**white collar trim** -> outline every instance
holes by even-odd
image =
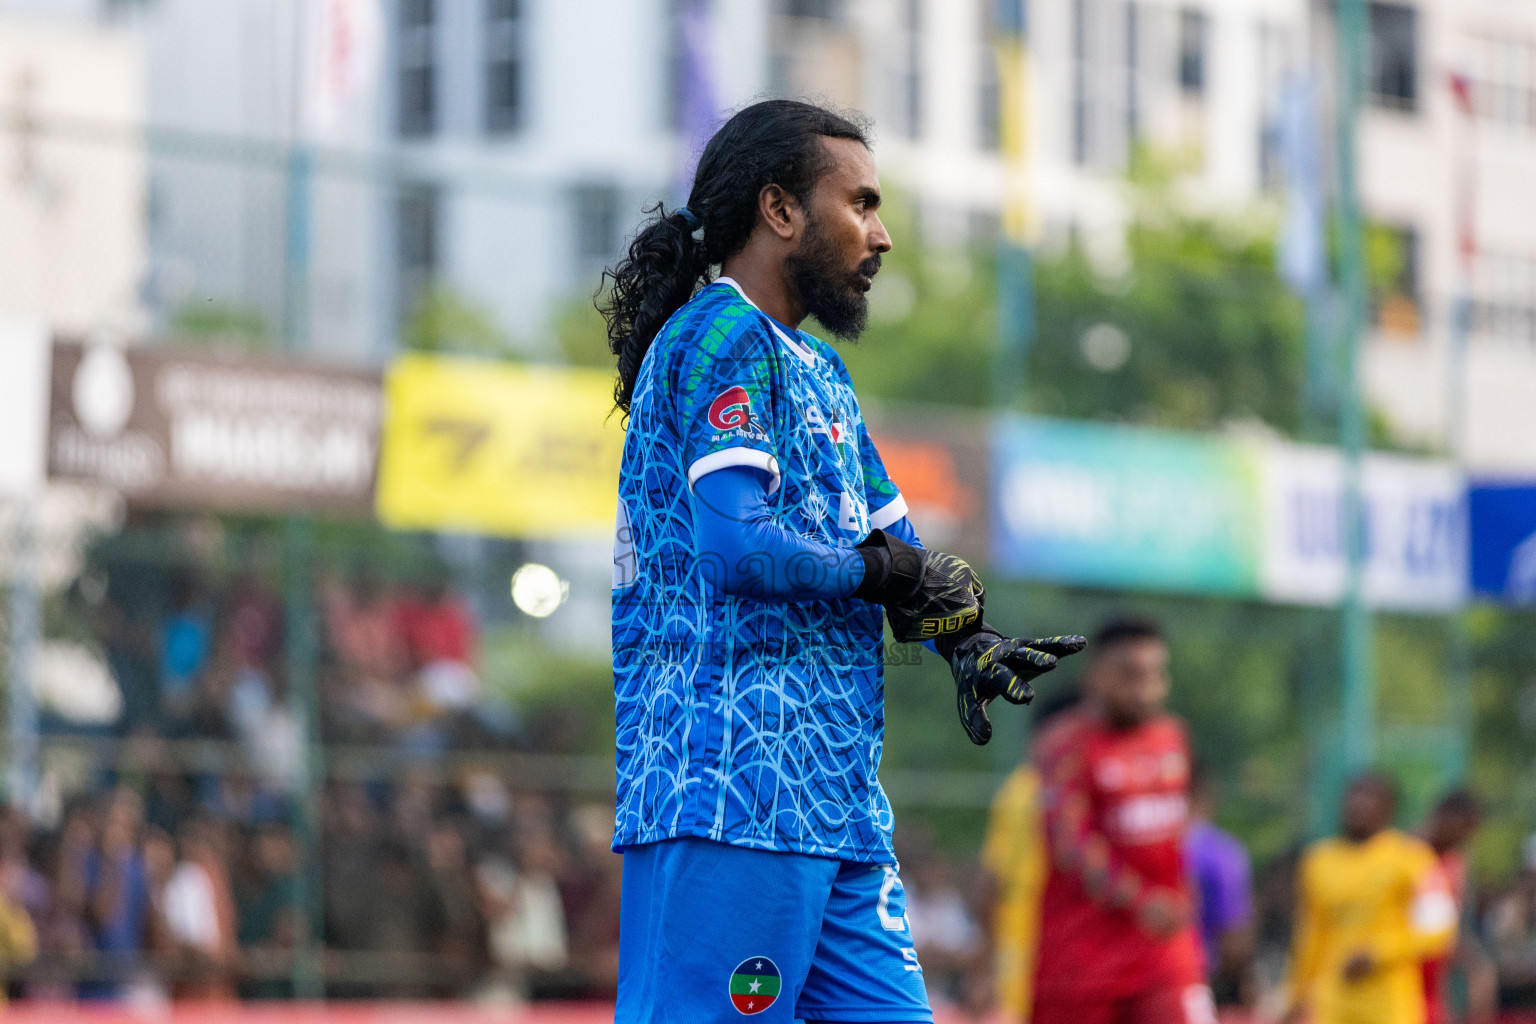
[[[784,345],[808,365],[814,366],[816,362],[816,353],[788,335],[778,322],[764,313],[775,333]],[[733,278],[726,276],[717,277],[714,283],[723,283],[734,289],[747,303],[760,312],[762,311]]]

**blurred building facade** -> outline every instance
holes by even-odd
[[[550,328],[562,309],[590,294],[647,201],[677,195],[700,140],[685,137],[683,82],[705,77],[721,112],[768,95],[808,95],[868,111],[876,121],[880,162],[888,180],[917,201],[929,240],[955,243],[996,235],[1010,174],[1000,144],[995,0],[596,0],[582,5],[520,0],[239,0],[213,5],[192,0],[2,0],[0,11],[117,29],[143,55],[149,140],[144,297],[162,329],[186,311],[248,312],[277,334],[284,315],[296,196],[308,262],[301,334],[333,359],[382,361],[430,286],[444,286],[516,348],[538,356],[558,353]],[[1395,249],[1373,294],[1366,389],[1405,441],[1445,446],[1448,409],[1461,404],[1468,462],[1479,471],[1536,469],[1528,438],[1536,418],[1536,251],[1525,181],[1536,166],[1536,10],[1487,0],[1370,2],[1369,99],[1360,123],[1360,194],[1375,237]],[[1026,5],[1031,62],[1024,130],[1032,242],[1050,246],[1078,237],[1113,271],[1129,209],[1124,177],[1138,148],[1173,157],[1185,196],[1278,219],[1283,178],[1278,121],[1287,84],[1311,76],[1325,127],[1335,51],[1326,7],[1303,0],[1034,0]],[[380,37],[366,81],[319,130],[306,114],[314,99],[320,10],[368,11]],[[1472,300],[1464,396],[1454,396],[1453,317],[1459,297]],[[295,194],[285,147],[296,136],[316,145],[309,187]],[[1331,136],[1320,130],[1319,188],[1329,189]],[[1470,116],[1452,95],[1451,72],[1469,76]],[[1475,240],[1476,260],[1463,258],[1463,235]]]
[[[88,137],[92,127],[103,123],[134,124],[144,117],[142,57],[129,41],[94,28],[50,24],[0,15],[0,102],[8,129],[0,152],[0,313],[40,320],[66,332],[137,331],[143,327],[139,287],[146,261],[143,209],[145,174],[143,152],[136,146],[114,146],[104,154]]]
[[[1368,215],[1395,229],[1404,243],[1399,283],[1376,296],[1376,330],[1366,363],[1370,397],[1408,438],[1430,441],[1446,435],[1448,410],[1460,403],[1466,458],[1472,470],[1487,475],[1527,475],[1536,465],[1536,452],[1528,441],[1536,432],[1536,201],[1522,185],[1536,173],[1536,7],[1483,0],[1444,0],[1410,7],[1372,4],[1371,106],[1361,122],[1361,191]],[[1464,297],[1470,304],[1465,368],[1458,372],[1453,364],[1455,303]],[[1466,106],[1457,103],[1451,75],[1467,78]],[[1467,386],[1459,399],[1451,396],[1460,372]]]

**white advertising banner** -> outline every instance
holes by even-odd
[[[44,476],[44,441],[49,381],[50,331],[41,320],[0,316],[0,497],[31,497],[38,493]]]
[[[1451,463],[1371,453],[1362,464],[1362,494],[1365,506],[1365,557],[1364,592],[1367,603],[1379,609],[1414,612],[1446,611],[1467,601],[1467,527],[1464,477]],[[1281,603],[1332,605],[1344,595],[1346,568],[1343,505],[1344,461],[1336,449],[1275,443],[1266,450],[1261,475],[1265,519],[1260,574],[1262,596]]]

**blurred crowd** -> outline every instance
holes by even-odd
[[[0,812],[0,965],[13,998],[287,998],[304,991],[305,971],[319,971],[330,998],[611,998],[616,982],[622,858],[610,852],[613,807],[526,787],[491,768],[456,769],[432,758],[448,751],[542,747],[482,700],[476,618],[442,573],[388,586],[371,572],[323,579],[315,593],[321,738],[374,752],[378,770],[324,786],[315,807],[296,808],[289,794],[303,743],[288,701],[283,608],[277,594],[252,572],[222,582],[177,570],[153,574],[115,573],[89,604],[91,629],[122,695],[121,757],[64,800]],[[1199,768],[1178,721],[1163,708],[1169,686],[1166,645],[1154,622],[1113,622],[1095,639],[1080,687],[1037,706],[1033,750],[995,796],[984,846],[974,857],[918,817],[904,814],[897,839],[907,915],[932,998],[975,1012],[1037,1023],[1094,1021],[1099,993],[1122,989],[1114,1021],[1158,1020],[1157,987],[1172,978],[1184,1000],[1193,980],[1211,1006],[1239,1006],[1269,1019],[1333,1020],[1364,978],[1395,976],[1398,994],[1423,1012],[1375,1013],[1386,1024],[1490,1020],[1501,1008],[1536,1006],[1536,839],[1520,872],[1500,885],[1472,885],[1464,861],[1483,814],[1474,795],[1456,790],[1401,832],[1390,782],[1372,774],[1356,780],[1340,809],[1340,836],[1293,850],[1254,871],[1244,844],[1217,825],[1217,781]],[[207,764],[189,763],[185,741],[225,741],[227,755]],[[1358,893],[1390,890],[1400,896],[1354,907]],[[1365,932],[1340,931],[1331,921],[1371,919]],[[1397,949],[1390,963],[1362,952]],[[424,755],[437,771],[414,777]]]
[[[215,583],[192,569],[157,571],[139,568],[108,573],[105,586],[87,600],[94,648],[104,651],[108,669],[123,698],[114,726],[121,735],[237,741],[250,763],[270,772],[291,767],[299,737],[289,708],[285,610],[277,591],[253,571]],[[367,567],[349,578],[327,576],[316,592],[318,635],[317,680],[322,737],[328,742],[388,744],[427,754],[503,741],[506,726],[481,703],[479,634],[468,601],[448,587],[448,569],[439,565],[416,579],[389,584]]]
[[[131,561],[77,583],[73,593],[122,702],[109,722],[90,728],[50,716],[44,733],[116,737],[119,743],[45,783],[27,808],[9,807],[0,816],[0,958],[12,995],[36,998],[283,998],[302,991],[305,971],[318,971],[333,998],[470,998],[607,997],[616,985],[620,858],[611,852],[613,806],[576,804],[567,795],[513,788],[497,767],[454,768],[437,754],[546,748],[547,742],[517,734],[504,708],[481,698],[479,630],[467,599],[451,589],[441,564],[390,584],[371,569],[321,578],[313,594],[319,729],[331,757],[342,744],[363,752],[363,767],[327,784],[313,806],[295,807],[292,785],[309,752],[288,692],[287,611],[276,588],[256,571],[223,576]]]
[[[121,781],[100,794],[73,799],[54,828],[39,827],[12,808],[0,816],[0,964],[9,969],[12,995],[43,999],[108,998],[144,1003],[169,998],[283,998],[295,995],[295,951],[314,941],[331,998],[473,998],[505,1001],[533,997],[600,998],[611,996],[616,984],[620,858],[610,851],[612,806],[560,806],[537,794],[509,792],[489,776],[475,776],[454,787],[409,781],[393,785],[333,784],[325,792],[320,815],[320,872],[305,872],[302,846],[281,796],[255,787],[256,798],[234,805],[189,777]],[[320,886],[315,936],[305,906],[308,886]]]
[[[320,807],[320,873],[307,876],[285,795],[248,778],[226,787],[205,776],[160,772],[121,778],[107,789],[70,800],[57,824],[45,828],[10,807],[0,814],[0,966],[9,972],[11,996],[38,999],[290,998],[294,993],[294,950],[307,941],[303,886],[320,886],[319,959],[331,998],[610,998],[616,983],[622,858],[609,851],[613,809],[603,804],[566,804],[536,792],[511,790],[490,774],[470,774],[458,783],[330,784]],[[932,996],[965,1008],[1023,1020],[1032,1000],[1040,896],[1048,866],[1030,814],[1040,790],[1026,765],[999,795],[981,862],[944,853],[931,830],[914,824],[898,836],[907,913]],[[1237,842],[1208,821],[1209,789],[1198,789],[1186,849],[1196,928],[1216,1001],[1279,1015],[1296,938],[1299,850],[1251,876],[1240,843],[1213,857],[1208,848]],[[1479,891],[1461,888],[1461,933],[1442,993],[1458,1020],[1490,1020],[1499,1008],[1536,1006],[1536,861],[1507,884]],[[1465,793],[1449,796],[1425,824],[1424,835],[1460,879],[1457,859],[1478,818]]]

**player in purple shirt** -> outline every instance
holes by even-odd
[[[1239,995],[1240,979],[1249,959],[1253,910],[1250,857],[1239,839],[1212,823],[1216,794],[1211,776],[1197,763],[1190,783],[1191,816],[1185,844],[1186,862],[1198,896],[1197,923],[1209,978],[1220,1002],[1231,1001]]]

